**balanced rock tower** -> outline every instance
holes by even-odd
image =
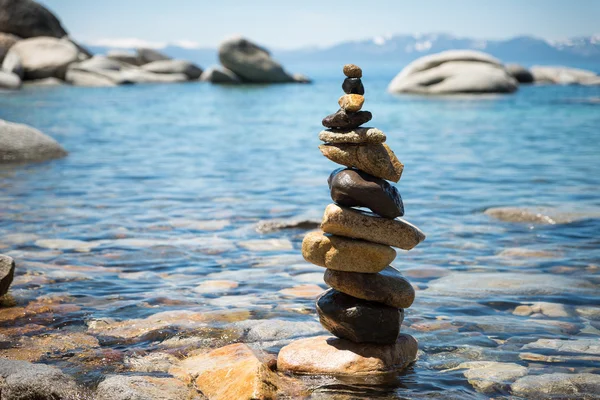
[[[390,263],[396,258],[394,247],[409,251],[425,239],[425,235],[416,227],[400,218],[405,212],[399,191],[387,181],[399,182],[404,167],[387,145],[385,134],[379,129],[360,126],[372,119],[372,113],[361,110],[364,102],[364,88],[361,80],[362,70],[356,65],[349,64],[344,66],[345,79],[341,87],[345,93],[339,100],[340,110],[323,119],[323,126],[330,128],[319,133],[319,139],[326,143],[319,147],[323,155],[332,161],[347,167],[334,170],[329,177],[328,182],[333,203],[326,207],[321,226],[322,231],[308,233],[303,240],[302,253],[307,261],[326,268],[324,280],[331,287],[318,298],[316,306],[321,324],[334,335],[297,340],[281,349],[278,359],[278,368],[285,371],[308,374],[363,375],[398,371],[415,361],[418,343],[412,336],[400,333],[405,309],[412,305],[415,295],[413,287]],[[371,212],[360,210],[354,207],[368,208]]]

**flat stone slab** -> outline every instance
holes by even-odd
[[[425,234],[417,227],[401,219],[388,219],[377,216],[374,214],[339,206],[335,204],[330,204],[326,208],[322,222],[321,227],[323,231],[332,234],[347,237],[361,239],[375,243],[396,247],[406,250],[410,250],[425,239]]]
[[[317,232],[309,232],[304,238],[302,245],[302,254],[306,261],[319,266],[334,270],[351,272],[374,273],[379,272],[391,263],[396,258],[396,251],[389,246],[353,239],[332,235],[327,235],[319,231]]]
[[[414,289],[408,280],[402,276],[402,274],[390,265],[380,272],[375,274],[337,271],[328,269],[325,273],[324,280],[330,287],[348,295],[365,300],[382,303],[389,306],[399,308],[407,308],[411,306],[415,297],[415,293]]]
[[[378,144],[342,144],[325,144],[318,146],[323,155],[334,162],[349,167],[354,167],[364,171],[373,176],[395,182],[399,182],[403,169],[403,165],[398,159],[386,143]]]
[[[300,374],[329,375],[345,375],[360,376],[396,372],[404,369],[417,359],[418,341],[408,334],[401,334],[395,344],[386,344],[386,345],[367,343],[354,343],[347,340],[329,336],[321,336],[297,340],[282,348],[278,356],[278,370]]]
[[[356,144],[367,143],[373,143],[378,144],[386,141],[386,136],[383,132],[376,128],[366,127],[361,127],[357,128],[344,130],[338,129],[330,129],[324,130],[319,133],[319,139],[324,142],[337,144],[344,143],[352,143]]]

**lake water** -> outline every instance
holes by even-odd
[[[56,332],[90,332],[87,326],[106,317],[118,320],[143,319],[160,312],[186,310],[216,314],[247,310],[246,318],[315,322],[314,299],[288,296],[280,290],[305,284],[322,286],[323,269],[304,262],[299,252],[304,230],[293,229],[261,234],[254,229],[260,220],[296,217],[319,219],[329,200],[327,176],[337,166],[323,157],[317,149],[321,118],[336,110],[342,79],[341,70],[301,69],[315,80],[314,84],[228,87],[197,83],[96,88],[25,88],[17,93],[0,93],[0,118],[31,125],[54,137],[71,153],[65,159],[23,166],[5,166],[0,169],[0,251],[17,259],[18,267],[12,293],[19,307],[41,298],[65,306],[59,311],[0,322],[5,327],[43,325],[22,335],[29,337]],[[416,300],[406,314],[403,330],[420,340],[420,360],[406,372],[387,382],[347,382],[326,378],[310,382],[318,399],[488,398],[476,392],[459,370],[445,371],[464,361],[480,360],[510,362],[529,367],[529,374],[600,372],[597,362],[573,358],[555,362],[523,359],[523,346],[539,339],[598,339],[600,335],[600,87],[554,86],[523,86],[515,95],[454,99],[390,95],[384,89],[398,69],[365,69],[366,106],[375,116],[369,125],[380,128],[405,168],[398,187],[405,204],[405,218],[426,232],[427,240],[410,252],[399,251],[394,263],[418,288]],[[100,372],[122,371],[123,356],[160,348],[161,341],[183,335],[199,335],[197,326],[182,324],[155,335],[118,340],[99,333],[101,365],[59,349],[38,359],[67,368],[91,385]],[[500,221],[483,213],[491,207],[541,207],[569,215],[572,222],[546,225]],[[563,304],[567,314],[513,315],[515,307],[536,301]],[[228,342],[220,334],[228,325],[218,318],[203,324],[210,346]],[[230,280],[221,293],[195,290],[205,280]],[[481,284],[463,284],[479,273]],[[276,341],[265,347],[274,352],[281,346]],[[559,355],[563,353],[546,350],[538,354]],[[496,396],[507,396],[505,388]]]

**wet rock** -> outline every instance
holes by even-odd
[[[411,284],[394,268],[390,266],[378,273],[374,274],[335,271],[328,269],[325,273],[324,280],[330,287],[348,295],[361,299],[380,303],[397,308],[407,308],[411,306],[414,300],[415,292]]]
[[[600,320],[600,307],[582,306],[577,306],[576,309],[577,313],[581,316],[588,319],[593,320]]]
[[[556,362],[594,361],[600,363],[600,342],[596,339],[579,339],[571,340],[549,339],[538,339],[536,342],[529,343],[522,347],[522,350],[529,350],[540,352],[543,354],[527,353],[521,353],[519,358],[533,361]]]
[[[272,251],[291,250],[294,248],[290,240],[284,239],[256,239],[254,240],[250,240],[239,242],[239,245],[247,250],[252,251]]]
[[[0,164],[18,162],[34,162],[47,160],[64,157],[67,153],[55,140],[35,129],[26,125],[8,122],[0,119]]]
[[[574,313],[572,309],[564,304],[543,302],[537,302],[530,305],[521,305],[515,308],[512,315],[525,316],[530,316],[536,314],[540,314],[547,317],[556,318],[564,318],[572,316]]]
[[[0,358],[0,378],[4,378],[0,385],[1,395],[3,400],[33,400],[78,399],[85,398],[80,388],[78,388],[74,380],[65,374],[59,368],[41,364],[34,364],[24,361],[17,361]]]
[[[0,90],[6,89],[9,90],[18,90],[21,86],[21,81],[20,77],[16,74],[11,72],[1,71],[0,69]]]
[[[4,32],[16,35],[22,38],[27,38],[41,36],[46,36],[60,38],[68,34],[59,21],[46,7],[32,0],[0,0],[0,8],[2,12],[0,15],[0,32]]]
[[[356,94],[347,94],[340,97],[338,101],[339,106],[347,113],[354,113],[360,111],[365,101],[364,96]]]
[[[341,271],[371,273],[379,272],[390,264],[396,256],[396,251],[388,246],[368,242],[361,240],[352,239],[330,235],[326,235],[319,231],[308,233],[304,238],[302,245],[302,254],[306,261],[316,265],[335,270]]]
[[[220,293],[229,291],[238,287],[239,283],[235,281],[223,280],[208,280],[203,282],[194,289],[195,292],[200,293]]]
[[[188,61],[182,60],[160,60],[144,64],[141,68],[144,70],[155,73],[164,74],[185,74],[189,80],[194,80],[199,79],[202,73],[202,69],[196,65]]]
[[[37,361],[45,357],[61,356],[68,352],[72,352],[76,350],[83,350],[100,347],[97,339],[89,335],[76,332],[61,332],[44,335],[34,336],[22,336],[15,347],[0,350],[0,356],[12,359],[30,361]]]
[[[206,69],[201,75],[200,80],[217,84],[238,84],[242,83],[239,77],[232,71],[226,68],[220,66],[217,66]]]
[[[339,144],[342,143],[355,143],[353,144],[371,143],[376,144],[385,142],[386,138],[384,133],[376,128],[365,128],[356,128],[349,130],[342,130],[330,129],[320,132],[319,139],[327,143]]]
[[[275,397],[281,380],[261,359],[264,355],[257,353],[245,344],[239,343],[227,346],[202,354],[193,356],[183,360],[178,364],[170,369],[169,373],[187,383],[193,383],[207,397],[212,400],[224,400],[237,399],[241,400],[262,399],[269,399]]]
[[[350,144],[324,144],[319,146],[320,150],[325,157],[334,162],[349,167],[354,167],[378,178],[399,182],[403,169],[403,165],[397,158],[392,150],[384,143],[381,144],[367,144],[360,145]]]
[[[290,218],[288,219],[278,219],[266,220],[258,222],[256,226],[256,231],[259,233],[267,233],[280,230],[291,229],[295,229],[308,230],[318,228],[320,224],[320,220],[316,219],[296,218]]]
[[[485,298],[502,295],[519,296],[564,295],[566,290],[570,293],[595,293],[598,287],[591,282],[581,279],[559,276],[553,274],[523,273],[511,273],[507,272],[495,273],[454,272],[449,275],[428,283],[428,287],[423,293],[430,295],[456,296],[463,298]]]
[[[457,369],[468,369],[463,373],[469,382],[478,392],[491,393],[498,391],[503,391],[507,390],[511,382],[528,374],[528,368],[514,363],[509,363],[486,361],[474,361],[460,364]]]
[[[506,64],[505,68],[509,74],[515,78],[519,83],[534,83],[534,78],[533,74],[529,70],[522,66],[518,64]]]
[[[416,360],[418,347],[416,339],[409,335],[401,334],[395,344],[386,345],[367,343],[354,343],[347,340],[329,336],[321,336],[297,340],[282,348],[278,356],[277,364],[278,370],[302,374],[351,375],[355,376],[386,373],[398,371],[403,369]]]
[[[350,207],[364,207],[368,208],[375,213],[383,217],[392,219],[404,215],[404,207],[400,194],[397,189],[386,181],[372,176],[362,171],[353,169],[337,169],[329,176],[328,181],[332,200],[341,206]]]
[[[325,332],[319,323],[312,321],[292,321],[280,319],[269,319],[267,320],[250,320],[238,322],[232,325],[233,328],[242,330],[245,336],[245,342],[274,342],[315,335],[316,334],[321,334]]]
[[[99,400],[143,400],[148,399],[159,400],[199,400],[203,398],[194,390],[189,388],[181,381],[173,378],[146,376],[132,376],[108,375],[98,386],[95,397]]]
[[[592,210],[584,212],[579,211],[575,212],[563,211],[557,209],[543,208],[530,208],[508,207],[489,208],[484,212],[487,215],[505,222],[529,223],[538,224],[561,224],[570,223],[579,220],[589,218],[600,218],[600,212],[596,210]]]
[[[600,375],[589,373],[572,374],[562,373],[552,373],[554,374],[532,375],[521,378],[511,385],[512,394],[533,399],[547,399],[551,398],[562,399],[595,399],[600,391]]]
[[[353,94],[364,95],[365,92],[364,87],[360,78],[346,78],[343,83],[342,86],[344,93],[349,94]]]
[[[353,129],[358,127],[361,125],[366,123],[372,119],[372,114],[368,111],[360,111],[356,113],[347,113],[341,109],[335,113],[327,116],[322,120],[322,125],[329,128],[342,129]]]
[[[343,66],[343,74],[349,78],[361,78],[362,76],[362,69],[356,65],[352,64],[347,64]]]
[[[15,267],[15,262],[11,257],[0,254],[0,297],[6,294],[12,282],[14,277]]]
[[[168,372],[171,366],[177,363],[179,360],[171,354],[158,352],[142,356],[135,356],[129,357],[124,360],[124,364],[131,370],[137,372]]]
[[[335,336],[358,343],[368,342],[372,343],[389,344],[395,343],[400,332],[400,326],[404,317],[403,310],[378,303],[361,300],[345,294],[334,289],[330,289],[317,300],[317,311],[322,325]]]
[[[312,284],[304,284],[300,285],[290,288],[286,288],[278,292],[286,296],[301,298],[316,298],[323,292],[322,288],[316,285]]]
[[[339,206],[335,204],[329,204],[325,210],[321,227],[326,233],[365,240],[372,242],[400,248],[406,250],[410,250],[424,240],[425,236],[423,232],[415,226],[401,219],[388,219],[377,216],[374,214],[353,209]]]

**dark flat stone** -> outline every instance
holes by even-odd
[[[360,78],[346,78],[343,83],[342,86],[343,91],[347,94],[353,94],[364,95],[365,92],[364,87]]]
[[[334,289],[351,296],[365,300],[381,303],[396,308],[407,308],[411,306],[415,297],[415,293],[414,289],[408,280],[403,277],[401,273],[390,265],[378,273],[363,273],[338,271],[327,269],[324,278],[325,283]]]
[[[387,181],[373,176],[361,170],[349,168],[341,168],[333,171],[329,177],[328,182],[331,193],[332,200],[338,204],[347,207],[364,207],[368,208],[375,213],[383,217],[392,219],[404,215],[404,209],[401,197],[397,189]]]
[[[326,127],[331,128],[348,129],[352,129],[356,128],[372,119],[372,114],[368,111],[361,111],[354,113],[347,113],[341,109],[336,112],[336,113],[329,115],[323,119],[322,124]]]
[[[395,343],[400,332],[400,326],[403,320],[404,314],[403,310],[378,303],[362,300],[342,293],[334,289],[330,289],[317,300],[317,311],[322,325],[335,336],[358,343],[367,342],[385,344],[391,344]]]

